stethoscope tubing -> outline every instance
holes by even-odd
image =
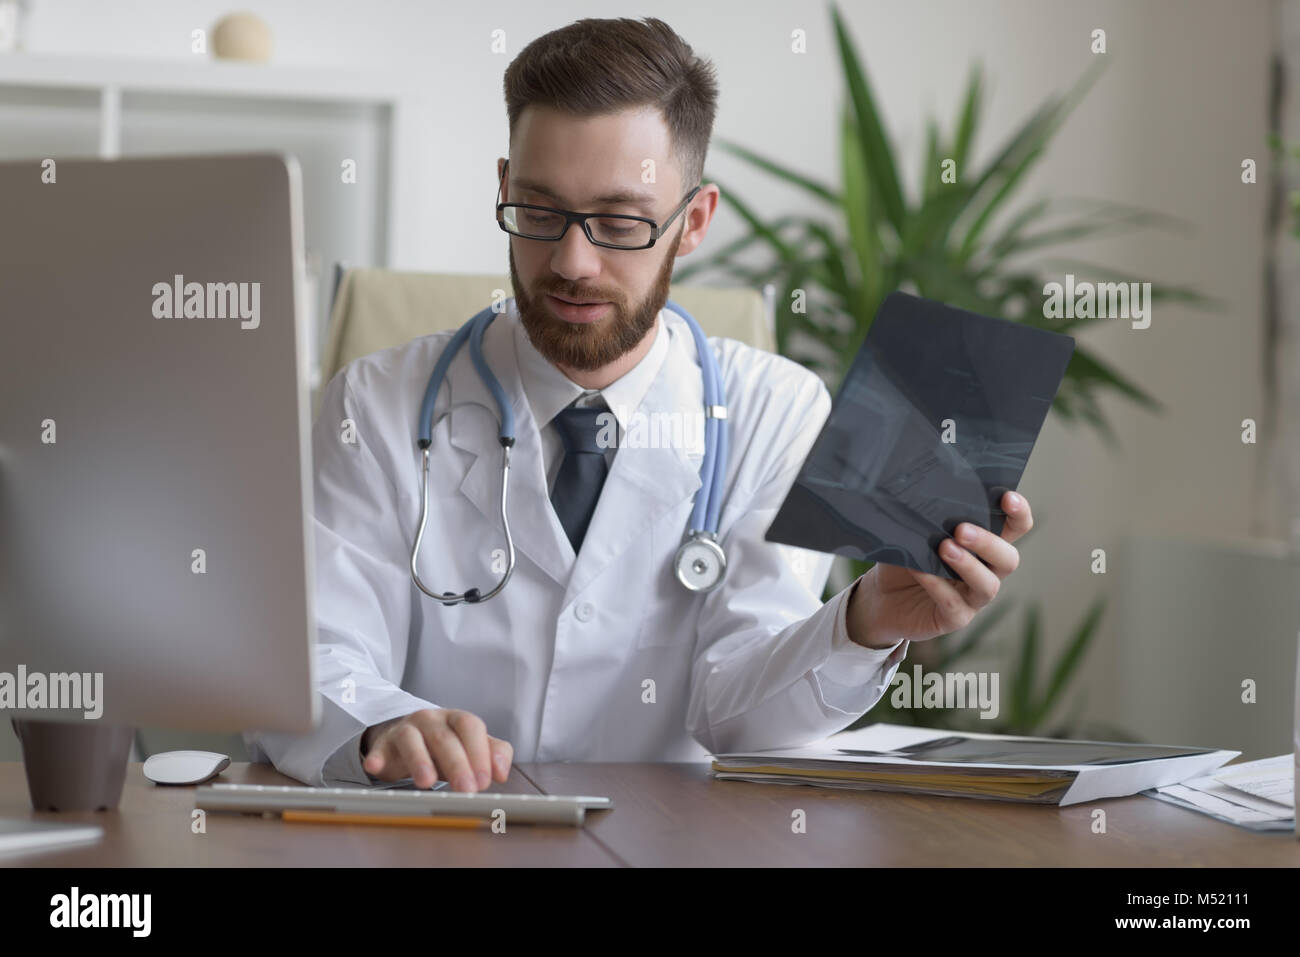
[[[499,310],[491,306],[482,310],[456,330],[434,366],[421,403],[417,445],[421,452],[421,511],[410,559],[412,581],[425,594],[446,605],[484,602],[499,593],[512,575],[517,560],[507,513],[507,496],[511,449],[515,443],[513,410],[508,396],[483,356],[483,337]],[[507,567],[500,581],[486,594],[472,587],[464,593],[435,592],[423,583],[418,573],[418,558],[428,519],[428,474],[434,410],[438,394],[452,360],[468,339],[474,369],[493,397],[499,413],[499,440],[503,452],[500,512],[507,548]],[[728,452],[725,397],[715,357],[700,326],[688,312],[678,304],[668,299],[665,304],[679,314],[690,328],[701,366],[705,412],[705,449],[700,471],[701,485],[693,505],[686,539],[704,536],[716,543],[721,497],[718,489],[724,479]]]

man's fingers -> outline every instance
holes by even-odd
[[[957,543],[983,560],[999,579],[1005,578],[1017,569],[1019,564],[1019,550],[1006,539],[976,525],[964,522],[955,527],[954,534]]]
[[[973,616],[974,612],[952,583],[945,578],[927,573],[917,572],[915,578],[931,598],[936,608],[936,626],[940,634],[945,634],[966,626]]]
[[[991,602],[999,590],[1000,581],[997,575],[980,561],[972,552],[968,551],[950,539],[943,542],[939,550],[940,555],[968,587],[971,595],[963,600],[974,609],[982,608]]]
[[[442,777],[448,781],[452,791],[476,792],[477,788],[473,772],[463,745],[459,737],[444,717],[425,731],[425,740]]]
[[[401,767],[396,769],[399,773],[389,780],[396,780],[403,776],[410,776],[416,788],[430,788],[438,779],[433,762],[421,731],[411,723],[401,725],[391,736],[392,745],[398,756]]]
[[[513,758],[513,747],[509,742],[488,736],[488,741],[492,756],[492,769],[494,778],[500,782],[507,782],[509,775],[509,771]]]
[[[466,753],[471,771],[475,779],[475,789],[480,790],[485,789],[490,784],[492,772],[490,760],[491,758],[486,727],[481,718],[469,712],[457,710],[447,713],[447,723],[458,736]]]
[[[1014,542],[1033,528],[1032,512],[1027,499],[1017,493],[1009,491],[1003,495],[1001,505],[1007,515],[1001,537],[1009,542]]]
[[[430,788],[442,778],[454,790],[474,793],[487,788],[494,777],[501,782],[507,781],[514,748],[508,742],[490,737],[482,719],[472,713],[456,709],[425,709],[368,729],[366,739],[370,742],[362,767],[373,776],[390,782],[409,776],[417,788]]]

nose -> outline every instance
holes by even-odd
[[[601,267],[601,250],[589,241],[582,227],[577,223],[571,223],[563,236],[552,244],[551,270],[569,281],[576,281],[600,275]]]

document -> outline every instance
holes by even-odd
[[[1284,754],[1276,757],[1230,766],[1214,776],[1216,781],[1251,795],[1295,808],[1293,754]]]
[[[1238,756],[1241,752],[1190,747],[1065,740],[968,732],[958,733],[882,723],[851,731],[842,732],[805,747],[743,753],[714,754],[712,768],[715,778],[981,798],[1065,806],[1102,798],[1125,796],[1207,775]]]
[[[1194,777],[1177,784],[1161,786],[1143,793],[1147,796],[1206,814],[1219,820],[1256,830],[1292,830],[1295,825],[1294,791],[1292,755],[1285,755],[1226,767],[1213,774]]]

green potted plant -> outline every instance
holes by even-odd
[[[751,204],[720,182],[722,199],[746,222],[749,231],[711,256],[676,270],[675,281],[684,281],[706,270],[721,271],[730,281],[756,288],[771,283],[777,288],[776,334],[779,351],[819,373],[833,392],[866,334],[885,295],[897,288],[976,312],[1073,334],[1096,318],[1046,319],[1042,307],[1047,265],[1103,276],[1105,281],[1135,281],[1135,277],[1068,258],[1042,259],[1042,252],[1058,245],[1138,227],[1187,228],[1182,220],[1118,203],[1070,198],[1042,198],[1009,212],[1010,202],[1066,118],[1105,68],[1101,59],[1065,95],[1046,98],[982,167],[970,160],[981,117],[983,84],[979,66],[973,67],[953,130],[945,135],[930,118],[919,195],[909,197],[902,188],[897,158],[867,77],[836,6],[831,11],[847,94],[840,125],[840,184],[820,182],[737,143],[719,140],[720,148],[806,193],[814,209],[765,221]],[[1112,449],[1119,444],[1097,401],[1109,391],[1156,412],[1161,404],[1082,344],[1078,344],[1051,409],[1064,421],[1092,426]],[[1022,699],[1002,726],[1035,731],[1048,719],[1083,657],[1103,608],[1099,604],[1079,626],[1045,696],[1034,697],[1032,664],[1037,646],[1037,610],[1032,608],[1019,644],[1016,692]],[[973,651],[1006,607],[991,608],[956,646],[949,637],[916,646],[912,656],[933,668],[950,665]],[[1151,300],[1220,305],[1191,289],[1152,283]],[[869,568],[869,563],[839,561],[827,590],[831,595]],[[756,254],[766,258],[758,265],[741,261]],[[941,713],[915,720],[953,720]]]

